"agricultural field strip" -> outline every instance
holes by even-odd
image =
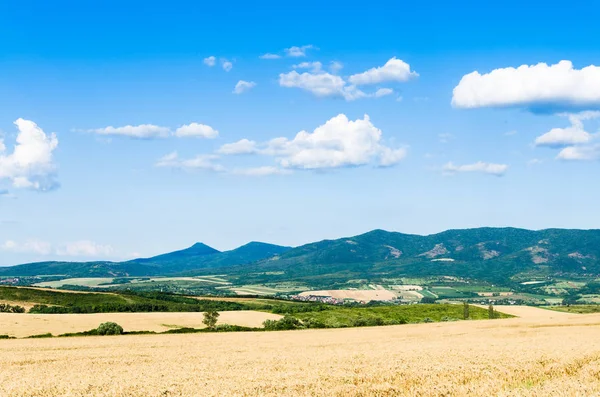
[[[97,397],[111,395],[138,397],[166,395],[175,396],[203,395],[208,396],[233,395],[256,396],[300,395],[341,396],[432,396],[447,395],[498,396],[600,395],[597,372],[600,361],[600,340],[597,336],[600,315],[576,315],[572,317],[540,318],[540,308],[514,309],[530,316],[503,320],[407,325],[365,328],[257,333],[242,333],[105,337],[0,341],[0,368],[11,368],[11,371],[0,371],[0,395],[19,397],[33,395],[52,397],[68,395]]]
[[[202,322],[204,313],[179,313],[165,312],[163,313],[106,313],[84,314],[23,314],[19,315],[6,313],[0,313],[0,333],[20,338],[38,334],[51,333],[55,335],[85,331],[96,328],[103,322],[115,322],[122,326],[125,331],[147,331],[162,332],[170,329],[187,327],[196,328],[204,328]],[[237,325],[251,327],[262,327],[262,323],[267,319],[274,320],[281,319],[281,315],[256,311],[220,311],[219,324]]]

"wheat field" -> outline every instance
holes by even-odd
[[[600,396],[600,315],[575,315],[530,308],[510,308],[515,314],[520,313],[523,317],[509,319],[406,325],[382,327],[248,333],[119,336],[25,340],[0,340],[0,396],[9,396],[272,396]]]
[[[204,328],[202,312],[154,312],[152,313],[106,313],[84,314],[22,314],[0,313],[0,334],[20,338],[47,333],[55,335],[70,333],[81,332],[97,328],[102,322],[115,322],[122,326],[125,331],[147,331],[162,332],[170,329],[187,327],[196,328]],[[225,311],[220,313],[218,324],[225,324],[252,327],[262,327],[263,322],[268,319],[276,320],[282,317],[276,314],[254,311]]]

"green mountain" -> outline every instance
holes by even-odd
[[[273,257],[285,252],[291,248],[264,243],[252,242],[233,250],[221,252],[202,243],[197,243],[186,249],[147,258],[141,258],[123,262],[45,262],[33,263],[4,268],[0,267],[0,276],[64,275],[70,277],[106,277],[129,276],[152,276],[176,274],[194,269],[211,269],[246,264]]]
[[[454,276],[507,284],[539,277],[567,275],[585,278],[593,278],[600,276],[600,230],[579,230],[551,229],[536,231],[512,228],[479,228],[475,229],[453,230],[425,236],[375,230],[358,236],[318,242],[292,248],[254,242],[230,251],[220,252],[200,243],[187,249],[153,257],[117,263],[105,262],[72,263],[64,262],[43,262],[0,269],[0,275],[67,275],[73,277],[176,275],[203,275],[217,272],[234,276],[238,283],[298,281],[314,286],[330,286],[358,279],[377,280],[401,277]]]
[[[306,282],[312,285],[330,286],[338,282],[343,283],[353,279],[364,279],[373,280],[398,277],[453,276],[484,280],[504,284],[526,278],[565,275],[573,275],[579,277],[597,277],[600,273],[600,230],[574,230],[552,229],[537,231],[512,228],[480,228],[463,230],[451,230],[427,236],[422,236],[375,230],[359,236],[318,242],[291,249],[275,259],[264,260],[242,267],[223,269],[223,273],[244,275],[246,282],[265,282],[262,274],[280,272],[279,280],[270,275],[269,281],[293,280]]]

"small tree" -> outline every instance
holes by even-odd
[[[495,318],[495,314],[493,305],[491,303],[488,308],[488,311],[489,319],[493,319]]]
[[[113,322],[105,322],[100,325],[97,329],[97,334],[100,335],[120,335],[124,332],[123,328],[119,325]]]
[[[210,329],[214,329],[217,323],[218,319],[219,315],[220,316],[219,312],[218,312],[214,310],[209,310],[204,313],[204,315],[203,324],[207,326],[206,327]]]
[[[470,315],[469,310],[469,305],[467,301],[463,302],[463,319],[465,320],[469,319]]]

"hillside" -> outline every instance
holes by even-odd
[[[202,243],[197,243],[186,249],[147,258],[141,258],[123,262],[45,262],[33,263],[4,268],[0,267],[0,276],[64,275],[70,277],[110,277],[133,276],[149,276],[175,274],[195,269],[212,269],[236,265],[242,265],[279,255],[291,248],[258,242],[252,242],[233,250],[221,252]]]
[[[399,277],[439,276],[444,275],[486,280],[491,282],[506,283],[523,278],[556,275],[597,276],[600,272],[600,230],[573,230],[551,229],[538,231],[510,228],[480,228],[463,230],[451,230],[427,236],[421,236],[375,230],[362,235],[334,240],[327,240],[298,247],[288,251],[276,259],[263,260],[248,266],[229,269],[229,273],[243,273],[249,282],[261,282],[261,273],[280,271],[280,280],[302,280],[314,285],[330,285],[337,281],[344,282],[351,279],[375,279]],[[278,281],[271,276],[269,281]]]
[[[451,230],[436,234],[423,236],[376,230],[358,236],[317,242],[293,248],[253,242],[230,251],[220,252],[200,243],[187,249],[153,257],[118,263],[104,262],[77,263],[57,262],[36,263],[0,269],[0,275],[67,275],[73,277],[95,277],[167,275],[204,275],[216,272],[233,276],[241,283],[251,283],[289,281],[301,281],[313,286],[332,285],[354,279],[373,280],[398,277],[455,276],[505,284],[535,277],[566,275],[586,278],[597,277],[600,273],[600,230],[579,230],[551,229],[536,231],[512,228],[476,228],[478,229]]]

